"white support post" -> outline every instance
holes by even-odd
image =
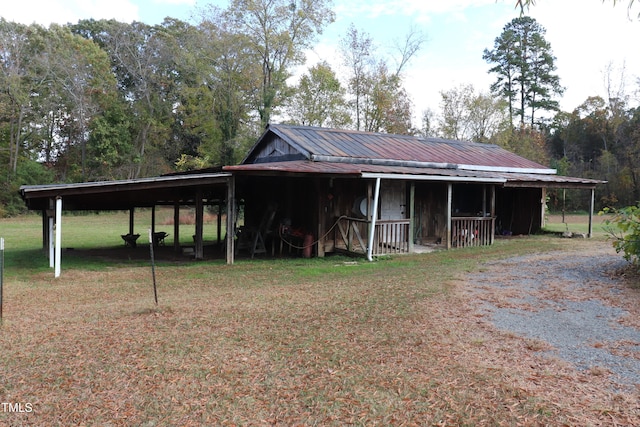
[[[59,277],[61,273],[61,247],[62,225],[62,197],[58,196],[56,199],[55,227],[55,258],[54,277]]]
[[[373,261],[372,257],[375,232],[376,221],[378,213],[378,206],[380,189],[380,185],[381,179],[378,177],[375,184],[374,197],[372,211],[371,222],[371,226],[369,234],[369,238],[367,252],[367,257],[368,261]]]

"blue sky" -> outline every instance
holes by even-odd
[[[494,78],[487,73],[490,66],[481,59],[484,48],[491,48],[505,25],[520,13],[515,8],[515,0],[334,0],[336,19],[319,38],[315,48],[307,54],[308,66],[325,59],[339,72],[341,67],[337,57],[337,42],[351,23],[372,36],[381,55],[389,55],[394,40],[401,40],[411,27],[417,28],[427,36],[427,42],[405,71],[405,85],[411,94],[417,114],[427,108],[439,111],[440,92],[465,84],[472,84],[477,91],[487,91]],[[615,71],[613,75],[616,85],[621,81],[621,69],[625,69],[627,94],[635,95],[634,105],[638,104],[639,95],[640,60],[637,43],[640,38],[640,6],[637,1],[629,17],[625,0],[614,8],[612,1],[590,0],[538,0],[528,13],[547,29],[546,37],[557,59],[558,73],[567,91],[559,101],[563,110],[572,111],[589,96],[605,94],[604,71],[610,64]],[[0,15],[8,20],[26,23],[36,22],[46,26],[53,22],[63,24],[85,18],[113,18],[127,22],[135,20],[155,25],[168,16],[193,22],[194,13],[208,3],[226,6],[227,0],[47,0],[20,0],[1,7]]]

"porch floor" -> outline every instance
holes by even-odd
[[[415,243],[413,249],[413,253],[417,253],[418,254],[436,252],[434,251],[442,250],[446,249],[446,246],[441,244],[440,245],[436,244],[426,244],[420,245]]]

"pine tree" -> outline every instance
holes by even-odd
[[[531,126],[535,125],[536,113],[541,110],[546,111],[558,111],[558,102],[553,99],[553,95],[561,95],[564,90],[560,84],[559,77],[554,73],[556,69],[555,61],[550,44],[545,40],[544,35],[546,31],[536,20],[530,17],[523,16],[515,19],[505,26],[501,35],[495,39],[494,50],[485,49],[483,57],[487,62],[495,65],[488,71],[497,75],[497,80],[491,87],[492,93],[503,98],[508,102],[510,118],[513,122],[514,116],[518,116],[522,128],[528,119]]]

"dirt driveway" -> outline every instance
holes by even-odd
[[[468,293],[479,316],[500,330],[531,340],[531,349],[546,357],[559,358],[579,370],[609,380],[613,390],[640,391],[640,289],[631,287],[620,274],[626,264],[623,258],[612,249],[608,242],[572,239],[566,251],[520,256],[484,264],[481,270],[465,277],[464,292]]]

